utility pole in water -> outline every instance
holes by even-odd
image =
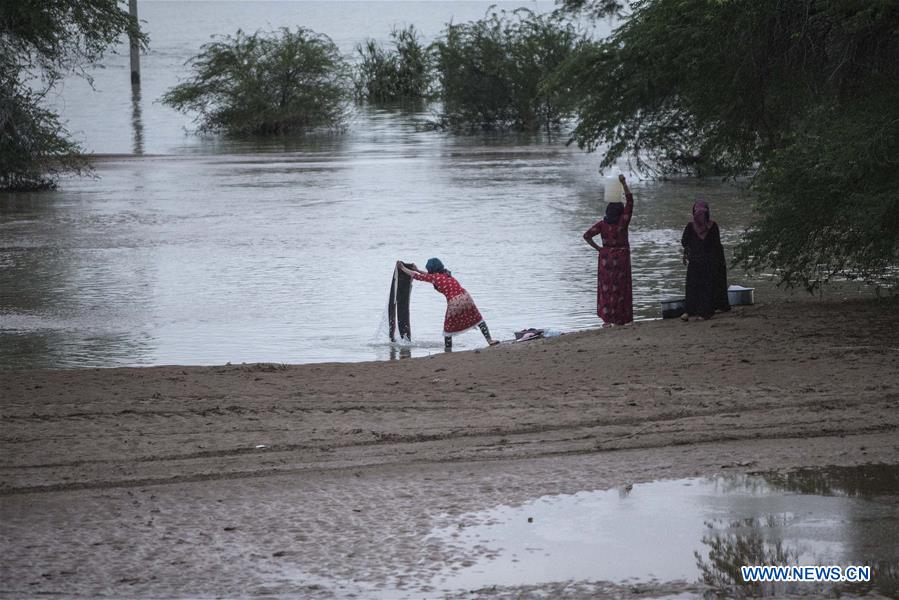
[[[130,37],[130,58],[132,105],[133,149],[135,155],[143,155],[143,129],[141,113],[140,67],[139,53],[140,51],[139,38],[135,35]],[[139,26],[137,7],[137,0],[129,0],[129,11],[130,15]]]
[[[130,40],[130,55],[131,77],[131,82],[133,86],[139,86],[140,82],[140,77],[139,42],[136,36],[132,36]],[[129,13],[136,23],[138,19],[137,4],[137,0],[129,0]]]

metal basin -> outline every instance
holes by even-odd
[[[670,298],[661,301],[661,311],[663,319],[676,318],[680,317],[685,311],[685,298]]]

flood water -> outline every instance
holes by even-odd
[[[259,141],[238,141],[192,135],[190,119],[159,104],[161,94],[188,74],[184,63],[212,34],[301,24],[330,35],[347,55],[365,37],[386,38],[392,26],[413,23],[431,40],[449,22],[480,18],[493,2],[140,2],[140,10],[151,39],[151,52],[142,58],[142,88],[132,95],[126,53],[111,56],[94,72],[96,91],[80,80],[67,80],[51,101],[86,148],[103,156],[96,162],[97,179],[64,179],[57,191],[27,194],[0,194],[0,368],[81,367],[242,362],[309,362],[387,359],[399,354],[387,341],[384,310],[395,260],[423,263],[431,256],[439,256],[471,293],[497,339],[510,339],[515,331],[533,326],[568,331],[599,326],[595,311],[596,254],[580,237],[604,210],[596,157],[565,146],[564,139],[505,135],[453,135],[424,129],[433,109],[357,108],[345,133]],[[632,180],[637,203],[631,230],[635,314],[638,319],[657,318],[660,299],[683,292],[684,269],[680,262],[679,237],[697,197],[709,200],[729,253],[752,217],[748,195],[736,186],[713,181],[644,181]],[[444,298],[426,285],[416,284],[412,302],[413,345],[400,354],[418,356],[441,351]],[[784,295],[768,281],[733,271],[732,283],[755,286],[758,301]],[[456,339],[457,350],[483,346],[484,341],[476,330]],[[501,7],[552,10],[553,2],[501,3]],[[853,286],[840,294],[867,293]]]
[[[869,583],[840,584],[842,591],[860,594],[873,590],[892,598],[899,592],[899,465],[872,465],[859,467],[807,470],[784,474],[735,475],[651,482],[621,489],[542,497],[517,507],[504,506],[458,517],[459,525],[433,531],[434,538],[454,547],[461,555],[472,557],[471,566],[447,569],[432,582],[435,590],[478,589],[489,586],[524,586],[560,581],[607,581],[621,584],[654,581],[700,582],[710,591],[727,597],[778,596],[789,593],[813,596],[832,590],[822,583],[746,584],[741,580],[739,566],[766,565],[824,565],[872,567]]]

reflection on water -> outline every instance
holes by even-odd
[[[791,474],[730,475],[710,478],[667,481],[633,485],[624,493],[615,490],[539,498],[517,507],[500,507],[459,517],[456,524],[433,531],[433,537],[454,549],[457,559],[432,582],[438,590],[475,589],[490,585],[521,586],[568,580],[627,582],[655,580],[701,582],[708,598],[776,596],[794,593],[811,597],[828,594],[877,592],[889,596],[896,595],[899,548],[899,465],[877,465],[804,471]],[[859,565],[872,567],[872,580],[864,584],[749,584],[742,581],[740,566],[763,565]],[[813,493],[806,485],[813,472],[816,483]]]
[[[790,517],[783,515],[767,515],[763,518],[751,517],[729,522],[722,528],[719,523],[707,522],[708,531],[701,539],[704,546],[703,553],[694,552],[702,582],[711,588],[708,595],[712,597],[718,594],[727,597],[755,597],[772,596],[776,593],[795,592],[808,584],[788,586],[766,582],[744,582],[741,571],[741,566],[764,565],[799,565],[799,553],[796,549],[786,547],[777,532],[788,526]]]
[[[133,141],[132,153],[136,155],[142,155],[144,152],[144,137],[141,100],[140,84],[132,84],[132,119]]]
[[[390,360],[397,360],[402,359],[411,358],[411,348],[406,346],[399,346],[392,344],[390,345],[389,356]]]
[[[782,538],[793,517],[784,515],[768,515],[763,518],[748,518],[728,523],[707,523],[708,533],[702,537],[703,553],[694,552],[702,583],[709,587],[704,594],[705,599],[722,598],[745,598],[799,596],[803,597],[853,595],[863,596],[875,592],[894,599],[899,593],[899,560],[888,552],[884,554],[854,554],[852,565],[871,567],[871,579],[867,582],[833,584],[820,582],[747,582],[742,579],[741,567],[755,565],[811,565],[810,559],[817,565],[830,566],[829,557],[819,554],[808,560],[802,560],[799,546],[787,546]],[[887,543],[897,542],[895,532]],[[888,519],[882,525],[896,527]],[[846,567],[851,563],[844,563],[836,566]]]
[[[863,595],[875,591],[888,597],[896,597],[899,592],[899,514],[896,510],[899,493],[899,467],[880,464],[854,468],[836,467],[761,474],[726,482],[727,490],[746,489],[758,494],[781,491],[804,495],[862,498],[889,509],[869,512],[865,503],[847,503],[839,525],[851,524],[838,533],[836,527],[831,530],[831,536],[822,536],[828,543],[839,539],[844,546],[843,555],[852,557],[850,562],[836,563],[843,567],[849,564],[870,566],[873,574],[870,582],[838,585],[836,590],[825,584],[743,582],[740,569],[743,565],[832,565],[834,555],[811,553],[813,562],[800,559],[809,557],[808,540],[793,540],[790,546],[784,541],[794,530],[809,526],[801,513],[771,514],[732,521],[706,522],[707,532],[702,538],[705,549],[695,554],[702,581],[711,588],[708,597],[778,597],[787,594],[810,595],[841,592]]]
[[[867,466],[863,469],[832,468],[816,469],[803,469],[781,473],[765,473],[761,474],[767,486],[805,494],[830,495],[844,495],[852,497],[869,497],[896,493],[899,488],[899,471],[892,465],[876,464]]]

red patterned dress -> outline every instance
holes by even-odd
[[[632,279],[628,231],[634,204],[632,193],[627,193],[625,207],[617,223],[611,224],[601,220],[589,229],[583,236],[591,239],[597,235],[602,235],[602,247],[599,252],[598,265],[597,314],[604,322],[619,325],[623,325],[633,321],[632,291]]]
[[[425,274],[414,272],[412,275],[414,279],[432,283],[435,289],[447,298],[447,308],[444,323],[444,337],[450,337],[466,331],[481,324],[484,320],[469,294],[453,276],[445,274]]]

